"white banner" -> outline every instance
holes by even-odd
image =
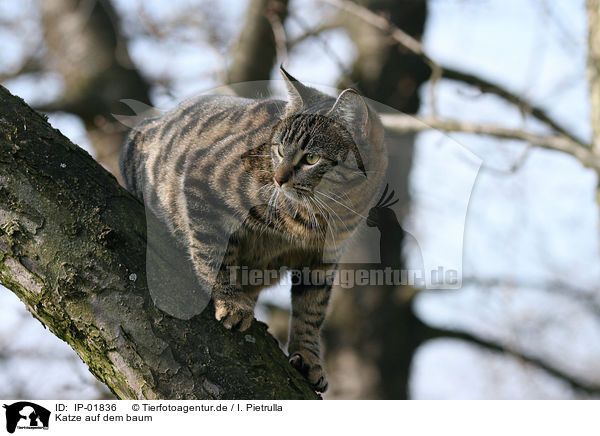
[[[3,408],[0,433],[26,436],[30,434],[57,435],[88,436],[114,434],[157,434],[229,434],[292,435],[301,435],[351,434],[373,435],[379,434],[487,436],[526,435],[538,434],[555,435],[575,434],[579,436],[598,435],[597,418],[600,404],[596,401],[344,401],[44,401],[2,400]]]

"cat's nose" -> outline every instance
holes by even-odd
[[[291,177],[293,172],[291,167],[288,165],[282,164],[277,170],[274,175],[274,180],[277,186],[281,187],[290,180]]]
[[[277,186],[282,187],[289,179],[289,177],[280,175],[276,175],[274,178],[274,180],[277,185]]]

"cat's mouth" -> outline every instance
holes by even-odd
[[[303,197],[307,196],[312,195],[312,190],[307,187],[299,185],[287,186],[287,185],[279,188],[282,193],[288,198],[293,201],[301,202]]]
[[[307,195],[312,194],[312,189],[311,189],[308,187],[301,185],[294,185],[293,188],[296,191],[302,194],[303,194]]]
[[[277,188],[283,193],[285,197],[293,201],[298,202],[296,201],[301,201],[301,196],[294,188],[282,187]]]

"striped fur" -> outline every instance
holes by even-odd
[[[246,329],[252,321],[256,299],[263,286],[242,286],[232,281],[228,266],[238,266],[261,270],[277,270],[281,268],[331,270],[373,202],[381,186],[387,163],[382,128],[377,116],[353,90],[344,91],[336,100],[302,84],[282,70],[289,96],[289,102],[274,100],[252,100],[227,96],[204,96],[187,101],[164,116],[144,121],[131,132],[122,150],[120,166],[127,189],[144,201],[145,205],[165,224],[176,239],[186,247],[201,287],[211,290],[216,316],[228,328]],[[327,379],[320,360],[319,330],[325,318],[330,287],[303,283],[292,286],[292,313],[288,349],[291,363],[302,372],[318,391],[327,389]],[[308,164],[308,155],[320,157],[316,164]]]

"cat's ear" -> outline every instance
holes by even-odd
[[[281,64],[280,66],[280,71],[284,79],[285,85],[287,90],[288,98],[287,114],[298,112],[304,108],[308,108],[313,103],[320,100],[322,94],[317,90],[304,85],[285,70]]]
[[[376,148],[380,148],[383,143],[383,128],[378,116],[369,106],[363,97],[355,89],[349,88],[341,92],[333,106],[326,115],[346,127],[356,140],[365,140]]]

